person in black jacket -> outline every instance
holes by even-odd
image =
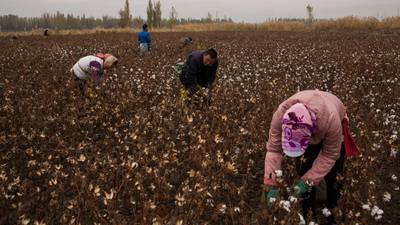
[[[196,51],[191,54],[188,58],[180,75],[180,80],[184,88],[181,92],[181,96],[184,100],[194,95],[199,89],[203,88],[208,89],[209,97],[211,94],[212,86],[216,78],[216,75],[219,64],[218,59],[218,55],[215,49],[209,49],[205,51]]]

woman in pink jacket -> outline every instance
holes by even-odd
[[[348,130],[348,120],[345,107],[341,101],[335,96],[329,93],[320,91],[309,90],[297,93],[282,103],[276,111],[273,116],[269,133],[269,137],[265,162],[264,184],[266,185],[266,191],[267,199],[276,198],[279,192],[276,186],[276,171],[281,169],[281,163],[284,154],[290,157],[302,157],[298,164],[297,168],[299,180],[295,182],[293,189],[295,195],[302,198],[302,203],[303,213],[305,216],[311,207],[315,216],[315,187],[324,179],[326,183],[327,193],[326,207],[329,209],[336,207],[342,185],[337,179],[337,175],[343,173],[344,163],[346,152],[348,156],[357,154],[358,150]],[[336,224],[333,214],[327,218],[327,224]]]

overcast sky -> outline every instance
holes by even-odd
[[[255,22],[261,22],[270,17],[294,17],[298,18],[306,16],[305,6],[310,3],[314,8],[316,18],[333,18],[351,15],[362,16],[394,16],[399,14],[400,6],[400,0],[161,0],[163,11],[163,17],[167,17],[173,5],[176,9],[180,17],[187,17],[196,18],[205,17],[209,11],[214,15],[218,14],[219,17],[228,16],[236,21]],[[119,10],[123,5],[126,0],[0,0],[0,15],[11,14],[15,14],[21,16],[39,16],[45,12],[55,12],[58,10],[64,13],[82,14],[84,13],[88,16],[100,17],[104,15],[117,16]],[[130,0],[131,8],[135,17],[138,16],[145,17],[145,11],[148,0]]]

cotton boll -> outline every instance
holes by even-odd
[[[389,202],[391,199],[391,194],[387,192],[385,192],[383,196],[384,203],[385,202]]]
[[[306,223],[306,222],[303,216],[299,213],[298,212],[299,218],[300,220],[299,225],[305,225]]]
[[[399,137],[395,134],[394,134],[390,137],[392,141],[396,141],[398,138]]]
[[[374,217],[375,220],[379,220],[382,219],[382,216],[380,215]]]
[[[293,196],[289,196],[289,201],[293,203],[295,203],[299,200],[297,198]]]
[[[276,177],[278,178],[282,177],[283,173],[283,171],[281,170],[275,170]]]
[[[280,200],[279,206],[284,209],[288,212],[290,212],[290,203],[291,202],[282,200],[281,202]]]
[[[397,149],[392,148],[391,150],[390,157],[396,158],[397,154]]]
[[[322,211],[323,215],[326,217],[331,216],[329,215],[333,215],[332,214],[328,208],[324,208]]]
[[[219,211],[224,214],[225,213],[226,213],[227,208],[226,204],[221,204],[219,207]]]
[[[382,211],[378,206],[374,206],[371,211],[371,216],[380,215],[384,214],[383,213],[383,209]]]

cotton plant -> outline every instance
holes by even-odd
[[[303,216],[299,213],[298,212],[299,220],[300,220],[299,225],[306,225],[306,222]]]
[[[327,208],[323,208],[322,210],[322,214],[326,217],[328,217],[332,215],[331,211]]]
[[[368,204],[363,204],[362,207],[365,211],[369,212],[371,216],[372,217],[376,220],[378,220],[382,219],[384,212],[384,211],[377,206],[376,205],[372,206],[372,209],[370,203],[366,203]]]
[[[279,202],[279,206],[288,212],[292,211],[290,209],[291,204],[290,201],[282,200]]]
[[[389,171],[387,177],[364,176],[379,167],[385,147],[391,161],[397,156],[399,137],[397,133],[399,103],[389,104],[399,81],[394,78],[397,62],[400,58],[388,41],[375,46],[367,39],[358,40],[359,45],[340,50],[317,38],[311,43],[304,41],[314,34],[296,36],[294,40],[276,40],[273,34],[270,39],[258,39],[250,46],[228,39],[220,44],[223,61],[218,72],[218,82],[215,88],[215,104],[207,110],[193,112],[182,109],[176,103],[178,80],[169,67],[171,61],[169,54],[174,52],[172,46],[162,44],[166,39],[172,41],[174,37],[162,37],[153,58],[143,60],[124,50],[129,48],[129,42],[120,42],[114,49],[125,61],[102,85],[107,97],[103,98],[95,88],[93,98],[81,104],[76,103],[76,96],[70,94],[72,86],[68,76],[54,76],[65,73],[68,62],[65,66],[40,67],[53,60],[47,57],[35,57],[35,46],[40,46],[44,54],[51,53],[62,60],[62,55],[33,40],[31,46],[6,50],[5,62],[14,62],[21,65],[11,74],[7,66],[1,83],[6,85],[2,108],[7,128],[0,137],[0,143],[14,143],[15,147],[6,150],[1,159],[6,162],[10,159],[23,159],[21,164],[13,162],[10,166],[0,167],[0,182],[5,183],[0,195],[4,197],[10,224],[31,224],[52,221],[49,217],[39,218],[35,214],[39,208],[65,209],[56,220],[63,224],[85,223],[78,214],[83,206],[97,205],[98,210],[87,211],[88,218],[94,218],[93,224],[107,224],[117,221],[129,221],[129,210],[137,212],[135,218],[138,224],[200,224],[206,222],[210,224],[229,223],[229,221],[252,221],[257,204],[252,201],[245,205],[239,203],[241,199],[257,199],[260,190],[248,187],[259,181],[257,171],[262,163],[265,146],[268,124],[274,107],[298,90],[312,89],[329,90],[341,97],[349,106],[351,121],[360,133],[356,140],[363,150],[363,156],[347,164],[349,172],[358,171],[360,176],[348,176],[349,181],[344,187],[344,195],[338,208],[351,214],[346,224],[367,224],[390,216],[389,211],[400,188],[394,171]],[[290,195],[292,190],[282,182],[279,189],[282,193],[271,207],[275,213],[269,216],[271,224],[301,224],[316,225],[315,221],[306,221],[298,215],[300,199]],[[82,43],[79,48],[72,47],[69,40],[57,43],[72,59],[88,52],[97,52],[117,39],[118,33],[106,38],[96,35],[93,43]],[[391,195],[388,204],[383,193],[372,198],[366,208],[354,211],[353,205],[359,198],[359,192],[371,179],[374,189],[388,179],[390,187],[386,191]],[[364,73],[359,74],[342,66],[344,61],[359,63],[361,59],[366,62]],[[385,215],[378,210],[371,216],[374,206],[379,201],[385,205]],[[76,117],[77,107],[82,105],[87,116]],[[385,62],[388,73],[382,73],[381,55],[387,57]],[[171,212],[172,221],[163,221],[163,211]],[[276,180],[283,179],[282,171],[275,171]],[[36,208],[18,210],[32,202]],[[377,51],[366,54],[362,47]],[[12,82],[18,73],[18,82]],[[216,36],[211,31],[210,40]],[[240,179],[246,173],[248,179]],[[28,70],[34,75],[27,77]],[[320,43],[324,45],[323,51],[319,47]],[[256,217],[258,223],[265,222]],[[64,187],[71,187],[66,193]],[[218,33],[218,38],[226,35]],[[188,149],[190,154],[182,153]],[[26,174],[33,178],[27,180]],[[211,211],[219,216],[210,215]]]
[[[391,194],[389,192],[385,192],[383,195],[383,201],[386,202],[390,202],[391,198]]]
[[[397,154],[398,150],[393,147],[391,148],[390,157],[395,158],[397,157]]]
[[[382,217],[384,213],[384,211],[377,206],[374,206],[371,211],[371,216],[374,217],[375,220],[380,220]]]

